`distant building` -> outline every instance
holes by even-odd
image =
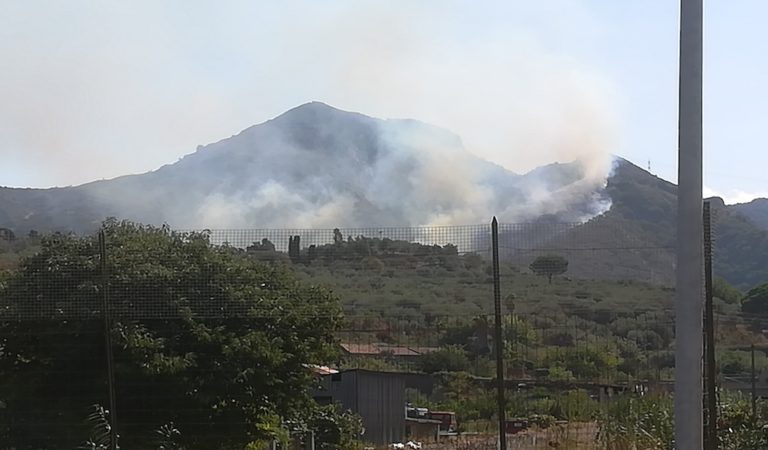
[[[436,442],[442,437],[454,436],[457,435],[457,430],[456,413],[448,411],[431,411],[426,408],[408,407],[406,409],[406,430],[405,428],[406,439],[419,442]]]
[[[10,229],[6,228],[0,228],[0,240],[11,241],[15,240],[16,237],[14,232]]]
[[[400,346],[383,343],[341,343],[340,345],[344,354],[352,356],[359,356],[380,357],[389,356],[406,359],[413,358],[436,351],[437,347]]]
[[[439,439],[440,429],[442,422],[441,420],[427,417],[423,418],[419,417],[406,417],[406,426],[405,431],[406,439],[408,440],[420,442],[435,442]]]

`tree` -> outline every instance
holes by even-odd
[[[747,313],[760,314],[764,314],[768,313],[768,283],[765,283],[748,291],[742,302],[742,311]]]
[[[560,275],[565,273],[568,268],[568,262],[564,257],[557,255],[547,255],[538,257],[530,264],[531,271],[537,275],[547,277],[550,284],[551,284],[553,275]]]
[[[255,242],[250,246],[247,247],[247,251],[251,252],[266,251],[271,252],[275,252],[276,248],[274,244],[267,238],[263,238],[261,242]]]
[[[119,431],[123,448],[144,449],[155,440],[157,427],[172,422],[179,431],[184,449],[241,449],[254,441],[271,438],[283,424],[306,416],[315,408],[308,391],[313,379],[307,365],[333,362],[336,350],[333,334],[341,319],[338,299],[323,289],[300,284],[284,265],[265,265],[232,247],[211,245],[205,234],[185,234],[113,220],[105,224],[109,291],[114,318],[111,329],[114,349]],[[5,408],[0,411],[0,443],[17,448],[76,448],[89,433],[82,426],[82,418],[93,404],[108,405],[105,383],[103,323],[101,319],[102,287],[96,238],[57,236],[45,236],[39,253],[28,258],[0,284],[0,396]]]
[[[342,245],[344,242],[344,238],[341,232],[337,227],[333,231],[333,238],[334,244],[338,245]]]
[[[444,371],[453,372],[467,371],[470,367],[470,363],[465,350],[459,346],[452,345],[423,355],[419,357],[418,367],[424,372],[428,373],[432,373]]]
[[[744,294],[721,277],[715,277],[713,281],[713,296],[720,299],[729,304],[738,304]]]

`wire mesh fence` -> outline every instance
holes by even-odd
[[[279,419],[301,420],[301,410],[291,393],[305,391],[318,402],[338,402],[362,416],[365,441],[378,445],[411,438],[430,442],[439,435],[441,448],[478,448],[495,445],[494,350],[502,345],[511,448],[544,448],[554,442],[562,448],[594,448],[601,420],[620,399],[670,391],[674,373],[673,289],[674,253],[666,243],[642,241],[621,225],[597,221],[587,224],[500,224],[503,343],[494,342],[490,226],[297,230],[208,230],[184,232],[114,223],[106,225],[103,249],[97,236],[54,235],[30,238],[24,258],[0,274],[0,448],[74,448],[98,440],[99,423],[116,423],[123,448],[168,448],[176,433],[186,449],[234,448],[269,434],[261,428]],[[753,376],[744,345],[767,345],[765,321],[737,314],[735,305],[722,301],[716,318],[722,383]],[[446,412],[447,422],[420,416],[422,410]],[[768,367],[768,357],[758,352],[759,379]],[[114,389],[114,407],[100,414],[97,406],[110,405],[110,389]],[[365,378],[371,393],[355,390]],[[298,428],[317,425],[308,421]]]

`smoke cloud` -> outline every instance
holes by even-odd
[[[235,136],[202,148],[179,162],[151,174],[87,187],[90,193],[104,202],[110,202],[119,211],[130,211],[133,220],[168,223],[176,227],[211,228],[309,228],[431,226],[486,223],[494,213],[504,222],[538,221],[543,215],[559,221],[583,221],[608,209],[610,201],[603,191],[603,179],[590,178],[586,164],[578,163],[548,165],[520,176],[468,152],[459,137],[443,129],[412,120],[383,120],[338,110],[318,102],[296,108],[269,122],[250,128]],[[141,190],[140,203],[123,193]]]
[[[605,210],[610,203],[601,192],[616,144],[618,112],[610,80],[590,67],[581,51],[600,39],[600,26],[579,1],[505,2],[480,6],[471,2],[437,0],[421,2],[282,2],[273,6],[236,2],[224,6],[142,2],[90,5],[4,5],[0,20],[0,55],[8,67],[0,76],[0,124],[0,144],[6,164],[0,171],[0,184],[48,186],[72,184],[154,169],[178,158],[200,143],[211,142],[311,99],[378,117],[413,117],[459,134],[464,145],[436,132],[421,132],[402,125],[381,127],[376,138],[384,152],[372,162],[329,170],[320,156],[274,135],[248,138],[249,145],[259,142],[259,160],[248,162],[249,148],[239,149],[230,164],[209,175],[195,170],[199,192],[170,193],[157,187],[139,186],[152,201],[119,200],[137,218],[188,226],[329,227],[343,225],[436,225],[486,222],[493,212],[508,221],[530,221],[543,214],[557,214],[564,220],[580,220]],[[498,168],[477,163],[476,156],[523,175],[543,163],[579,161],[577,177],[572,166],[543,174],[535,171],[514,182]],[[130,197],[128,182],[93,194],[104,201]],[[246,166],[255,176],[250,183],[233,183],[231,172]],[[168,206],[163,214],[143,204]],[[205,147],[207,156],[216,154],[216,144]],[[167,176],[168,170],[159,170],[155,179]]]
[[[615,151],[616,109],[610,81],[590,67],[586,50],[600,39],[601,25],[579,1],[487,3],[436,0],[421,2],[280,2],[279,6],[232,1],[226,5],[146,2],[88,4],[4,2],[0,16],[0,56],[4,62],[0,77],[0,147],[7,163],[0,173],[9,185],[32,186],[68,185],[155,169],[191,151],[197,144],[212,142],[310,100],[320,100],[344,109],[361,111],[377,117],[412,117],[447,128],[462,136],[469,151],[520,173],[547,162],[581,160],[598,175],[605,170],[608,153]]]

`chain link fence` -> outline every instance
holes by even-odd
[[[268,414],[242,406],[263,404],[278,415],[299,409],[282,397],[293,389],[307,389],[300,367],[312,377],[310,395],[319,403],[339,403],[363,417],[363,440],[378,447],[412,438],[434,448],[491,448],[497,431],[494,351],[502,345],[510,448],[597,448],[601,421],[621,400],[670,392],[674,373],[673,289],[674,253],[669,244],[637,241],[629,229],[597,219],[587,224],[540,223],[499,225],[503,342],[493,340],[493,279],[490,226],[336,229],[174,231],[112,223],[107,225],[102,247],[97,235],[80,237],[58,235],[29,237],[22,259],[7,265],[0,283],[0,448],[74,448],[90,444],[99,449],[98,423],[115,424],[123,448],[168,448],[176,433],[187,448],[233,448],[259,434]],[[766,345],[763,321],[738,315],[734,305],[720,301],[716,318],[723,384],[752,373],[743,350],[744,343]],[[762,378],[768,359],[760,352],[757,364]],[[353,383],[372,383],[368,393],[355,391]]]

